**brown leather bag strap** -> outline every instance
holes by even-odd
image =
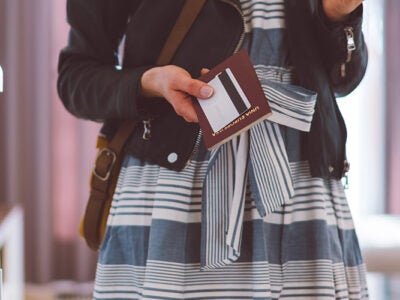
[[[92,250],[97,250],[101,242],[102,237],[100,233],[103,219],[103,213],[108,207],[115,189],[116,183],[116,179],[118,176],[122,162],[123,148],[126,142],[135,129],[138,123],[137,121],[129,120],[120,125],[116,133],[107,146],[100,149],[92,172],[90,196],[87,204],[83,221],[83,234],[88,245]],[[186,0],[179,16],[161,52],[157,61],[157,65],[164,65],[169,63],[195,20],[206,0]]]
[[[116,183],[122,162],[123,151],[123,147],[130,135],[136,127],[138,122],[129,120],[131,121],[126,121],[121,125],[113,138],[106,147],[101,148],[98,153],[95,161],[95,165],[92,171],[90,186],[90,193],[83,222],[83,230],[86,241],[88,245],[91,249],[97,250],[101,242],[101,227],[104,210],[108,207],[107,202],[111,200],[112,195],[114,192]]]
[[[170,63],[179,46],[190,29],[205,3],[207,0],[186,0],[178,18],[167,39],[162,49],[156,62],[157,65],[164,65]],[[109,145],[109,148],[118,151],[123,147],[126,141],[135,128],[130,122],[126,122],[120,126],[115,136]]]
[[[186,0],[184,5],[179,16],[166,41],[157,61],[156,65],[165,65],[170,63],[178,48],[181,43],[196,19],[206,1],[207,0]]]

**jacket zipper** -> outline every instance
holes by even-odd
[[[342,78],[346,77],[346,64],[350,62],[352,57],[352,52],[356,50],[356,44],[355,46],[354,36],[353,27],[347,26],[344,28],[345,36],[346,34],[347,50],[347,55],[346,60],[345,62],[341,64],[341,76]]]
[[[151,138],[151,120],[153,119],[142,120],[143,126],[143,132],[142,139],[145,140],[150,140]]]
[[[240,7],[230,1],[226,0],[219,0],[230,5],[235,8],[240,15],[242,19],[242,29],[240,37],[238,42],[233,52],[233,54],[238,52],[241,48],[244,40],[245,34],[245,20],[242,12]],[[143,124],[143,132],[142,139],[147,140],[151,139],[151,123],[152,119],[142,120]],[[201,139],[201,130],[199,129],[197,133],[196,141],[192,150],[186,163],[186,167],[189,164],[194,154],[197,150],[199,146]]]
[[[235,8],[236,11],[238,12],[242,19],[242,31],[239,40],[235,49],[234,50],[233,54],[238,52],[241,48],[244,40],[245,34],[245,21],[241,7],[240,7],[231,1],[227,0],[220,0],[220,1],[228,4]]]
[[[245,21],[241,8],[239,7],[235,4],[228,0],[220,0],[220,1],[228,4],[235,8],[235,9],[240,15],[242,19],[242,29],[240,37],[236,46],[232,54],[234,54],[238,52],[241,48],[244,40],[245,34]],[[196,140],[193,148],[186,162],[185,166],[188,166],[198,148],[200,144],[201,138],[201,130],[199,129],[198,131]]]

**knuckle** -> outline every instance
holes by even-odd
[[[185,116],[185,111],[179,104],[178,106],[174,106],[176,107],[174,108],[176,113],[181,116]]]
[[[190,80],[189,82],[188,80],[187,87],[189,91],[193,91],[197,88],[197,84],[194,80]]]
[[[198,82],[194,80],[191,80],[187,82],[186,87],[186,92],[190,94],[191,95],[197,95],[200,88]]]

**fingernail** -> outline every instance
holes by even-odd
[[[200,95],[204,98],[209,98],[213,93],[213,88],[209,86],[205,85],[207,86],[203,86],[200,90]]]

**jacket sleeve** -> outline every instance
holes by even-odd
[[[67,18],[70,28],[68,44],[61,52],[59,56],[57,89],[60,97],[67,110],[79,118],[101,121],[108,119],[116,119],[135,118],[139,114],[136,104],[140,90],[140,78],[147,67],[143,67],[131,69],[122,69],[118,67],[119,63],[118,47],[123,37],[130,13],[134,8],[131,0],[67,0]]]
[[[318,0],[314,14],[316,33],[324,64],[329,74],[332,88],[337,96],[344,96],[350,93],[360,82],[365,74],[368,58],[367,48],[364,39],[362,31],[362,24],[363,6],[361,5],[354,11],[346,21],[342,22],[333,23],[328,20],[322,8],[322,1]]]

